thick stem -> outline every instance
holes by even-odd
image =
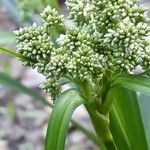
[[[86,106],[86,108],[90,116],[92,123],[97,135],[103,142],[105,146],[108,150],[117,150],[117,149],[113,140],[113,138],[110,131],[109,126],[109,121],[107,117],[101,114],[94,110],[89,106]]]

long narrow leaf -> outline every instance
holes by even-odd
[[[26,87],[16,80],[15,80],[11,78],[7,75],[3,73],[0,72],[0,84],[6,87],[10,90],[12,90],[22,93],[24,93],[30,96],[34,99],[36,100],[40,100],[44,101],[44,98],[33,90],[29,88]]]
[[[125,76],[117,78],[112,85],[112,87],[119,86],[121,86],[134,91],[137,91],[150,95],[150,78],[145,76],[137,75],[125,75]]]
[[[129,90],[122,87],[118,87],[113,90],[114,95],[114,99],[113,108],[110,115],[110,123],[111,131],[117,146],[119,150],[148,150],[148,146],[144,128],[138,101],[137,97],[135,92]]]
[[[144,124],[147,137],[148,141],[149,148],[150,150],[150,114],[149,116],[150,112],[150,96],[145,95],[141,95],[139,99],[140,99],[139,102],[142,114],[142,116]]]
[[[32,62],[36,62],[35,61],[31,59],[20,54],[8,49],[0,47],[0,52],[5,53],[3,54],[8,54],[15,57],[25,60]]]
[[[65,141],[68,127],[69,126],[69,122],[71,118],[73,112],[77,107],[83,103],[83,102],[79,96],[77,91],[75,90],[70,90],[66,91],[58,97],[58,98],[55,104],[49,121],[46,138],[45,146],[45,150],[64,150]]]

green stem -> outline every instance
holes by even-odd
[[[113,138],[110,131],[109,126],[109,119],[105,116],[92,109],[91,107],[86,105],[86,108],[90,116],[92,123],[97,135],[103,142],[105,146],[108,150],[117,150],[115,144],[113,140]]]
[[[114,89],[113,88],[109,90],[106,96],[105,100],[101,105],[99,108],[99,112],[104,115],[107,116],[105,115],[109,114],[110,111],[112,107],[113,101],[113,93]]]

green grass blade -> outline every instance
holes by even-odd
[[[110,115],[110,126],[113,137],[116,144],[118,148],[118,150],[148,150],[148,146],[142,119],[138,101],[137,96],[135,92],[129,90],[122,87],[118,87],[113,90],[114,95],[113,97],[114,99],[113,108]]]
[[[137,75],[124,75],[123,77],[119,77],[113,82],[112,87],[119,86],[121,86],[134,91],[137,91],[150,95],[150,78],[145,76]]]
[[[8,54],[15,57],[25,60],[29,61],[30,62],[35,62],[35,61],[31,59],[20,54],[8,49],[0,47],[0,52],[3,53]]]
[[[142,114],[142,116],[145,128],[146,134],[147,135],[149,150],[150,148],[150,114],[149,116],[150,112],[150,96],[145,95],[141,95],[139,99],[140,99],[139,102]]]
[[[68,127],[69,126],[69,122],[71,118],[73,112],[77,107],[83,103],[83,102],[79,96],[77,91],[75,90],[68,90],[59,96],[55,104],[49,121],[46,138],[45,143],[45,150],[64,150],[65,141]]]
[[[0,84],[4,86],[5,87],[6,87],[10,90],[16,91],[22,93],[26,94],[32,97],[33,99],[38,100],[42,100],[43,102],[45,101],[44,98],[33,90],[29,88],[26,87],[16,80],[15,80],[11,78],[7,75],[3,73],[0,72]]]

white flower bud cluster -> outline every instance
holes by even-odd
[[[138,0],[93,0],[67,0],[66,3],[67,6],[70,11],[69,15],[69,19],[70,18],[79,25],[88,24],[90,23],[91,24],[95,23],[98,28],[99,25],[99,29],[100,29],[105,26],[106,26],[106,28],[114,26],[123,19],[127,17],[130,17],[131,21],[135,23],[138,22],[143,21],[147,21],[149,20],[147,16],[147,10],[145,7],[141,6],[140,7],[137,3]]]
[[[98,49],[99,41],[99,36],[95,36],[98,34],[91,34],[90,36],[90,30],[87,26],[87,29],[71,29],[67,31],[65,35],[60,35],[60,36],[57,40],[58,44],[60,45],[62,49],[61,52],[56,54],[55,58],[57,57],[58,65],[63,59],[65,61],[61,63],[64,64],[64,68],[68,70],[66,71],[70,74],[72,74],[73,78],[79,78],[83,79],[92,78],[93,74],[97,74],[101,75],[104,70],[103,68],[105,68],[105,61],[106,61],[103,54],[101,54],[97,53]],[[59,61],[58,57],[59,55],[60,59]],[[63,53],[63,58],[61,58],[62,56]]]
[[[138,6],[137,1],[138,0],[68,0],[66,3],[70,12],[69,16],[75,23],[75,27],[67,30],[65,34],[61,34],[55,42],[56,46],[52,43],[49,35],[51,28],[48,28],[62,23],[62,17],[53,9],[49,6],[45,9],[41,15],[43,19],[43,26],[39,27],[35,25],[29,28],[25,28],[15,32],[17,37],[19,53],[36,61],[33,67],[37,67],[38,71],[44,74],[46,78],[46,80],[42,87],[48,92],[50,92],[54,95],[57,94],[61,86],[59,80],[68,76],[76,80],[83,81],[88,79],[95,84],[95,79],[101,81],[107,72],[116,73],[116,71],[124,73],[130,73],[139,65],[146,71],[150,71],[150,44],[148,38],[150,33],[150,29],[147,24],[148,20],[146,13],[147,10],[141,6]]]
[[[59,95],[57,94],[61,91],[59,91],[60,87],[60,85],[58,81],[56,80],[58,79],[53,78],[51,79],[47,79],[41,86],[42,89],[44,89],[44,92],[51,93],[53,99],[56,95]]]
[[[22,54],[22,55],[31,59],[35,61],[36,62],[42,61],[44,60],[48,60],[50,57],[51,52],[53,48],[53,44],[54,43],[50,42],[50,39],[46,31],[43,27],[40,27],[35,24],[32,24],[34,25],[28,28],[26,27],[22,29],[22,28],[19,30],[14,32],[16,36],[17,41],[19,44],[17,46],[17,51]],[[28,65],[28,62],[25,62],[25,64],[27,63]],[[35,66],[33,65],[32,65],[33,67]]]
[[[63,15],[59,15],[59,14],[56,10],[55,8],[51,8],[50,6],[47,6],[41,14],[41,16],[45,25],[48,27],[50,27],[58,24],[62,24],[63,20]]]
[[[107,45],[109,49],[112,49],[112,54],[116,61],[116,65],[121,65],[121,68],[126,71],[130,73],[137,65],[143,65],[143,60],[146,55],[145,50],[145,49],[149,44],[147,37],[149,35],[150,29],[147,25],[146,23],[141,23],[141,22],[136,24],[132,23],[129,18],[125,18],[122,22],[118,23],[118,27],[117,27],[114,29],[108,29],[108,33],[104,35],[104,39],[103,37],[102,42],[105,45]]]
[[[92,6],[95,6],[91,4],[90,0],[67,0],[66,3],[67,6],[70,11],[69,16],[70,19],[74,19],[72,20],[75,21],[77,23],[79,24],[77,25],[83,25],[84,23],[89,21],[91,17],[93,9],[95,8]]]

